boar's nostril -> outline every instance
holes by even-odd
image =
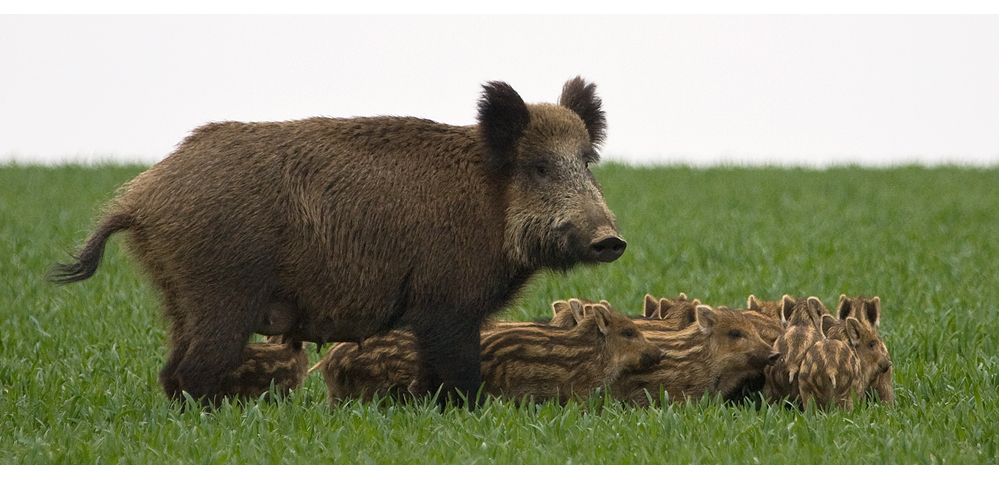
[[[589,249],[591,256],[596,260],[600,262],[612,262],[620,257],[623,253],[627,245],[625,241],[616,236],[608,236],[590,244]]]

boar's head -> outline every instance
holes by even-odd
[[[606,123],[600,100],[595,94],[595,86],[578,77],[565,83],[558,104],[528,104],[505,82],[493,82],[486,85],[478,106],[478,124],[484,147],[483,162],[488,171],[505,184],[506,223],[504,235],[504,250],[513,262],[527,269],[547,268],[564,271],[580,263],[612,262],[623,254],[627,243],[619,236],[615,217],[606,206],[600,186],[588,168],[599,160],[598,148],[603,140]]]

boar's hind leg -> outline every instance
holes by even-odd
[[[175,335],[174,350],[161,376],[168,374],[168,368],[173,368],[171,376],[180,390],[207,405],[217,405],[221,398],[234,395],[223,388],[226,377],[241,365],[243,348],[251,336],[255,317],[259,316],[263,301],[258,299],[267,295],[247,294],[248,289],[239,294],[201,294],[198,299],[211,298],[211,303],[198,304],[195,311],[189,311],[183,323],[184,330]],[[182,393],[166,391],[169,397],[177,397]]]
[[[459,404],[466,399],[468,408],[472,410],[481,399],[477,397],[481,383],[481,364],[480,321],[468,321],[469,316],[459,317],[457,321],[447,321],[456,317],[439,316],[413,325],[414,333],[416,337],[419,362],[419,375],[414,385],[412,392],[416,394],[435,394],[440,387],[438,402],[441,406],[449,404]]]
[[[170,339],[171,343],[171,354],[159,375],[159,381],[167,397],[173,400],[182,400],[182,391],[176,373],[177,367],[183,358],[188,346],[184,332],[185,328],[185,316],[182,309],[178,307],[176,296],[173,290],[160,286],[164,293],[165,312],[171,323]]]

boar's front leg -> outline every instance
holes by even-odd
[[[431,395],[440,390],[437,403],[443,407],[449,404],[456,405],[464,403],[472,411],[481,400],[478,395],[482,380],[481,375],[481,350],[480,333],[481,321],[469,320],[470,316],[457,315],[426,318],[413,324],[413,331],[417,341],[417,353],[419,364],[419,374],[411,389],[417,395]]]

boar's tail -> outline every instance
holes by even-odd
[[[46,274],[46,280],[56,284],[67,284],[82,281],[92,276],[96,271],[101,261],[108,238],[114,233],[120,230],[127,229],[132,226],[132,216],[128,214],[116,214],[105,218],[78,254],[74,256],[75,263],[69,264],[57,264]]]

